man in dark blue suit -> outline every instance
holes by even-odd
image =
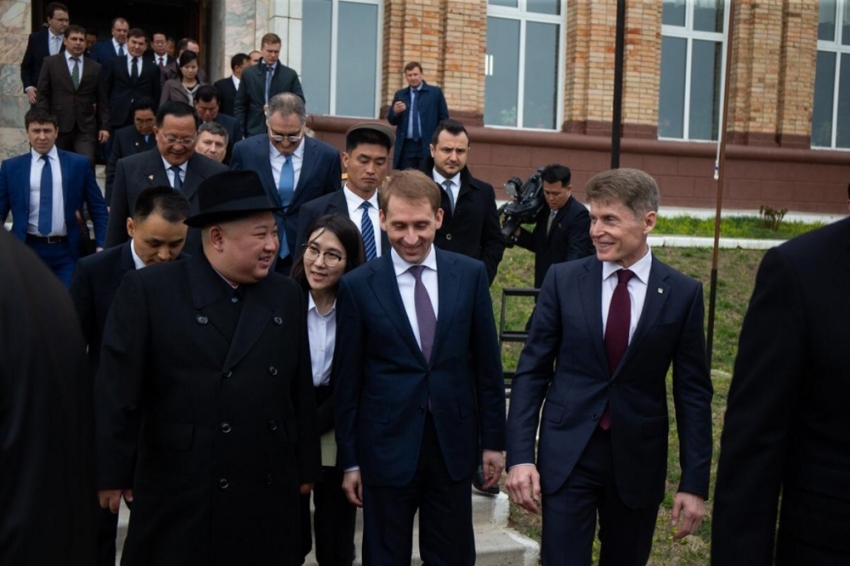
[[[96,43],[90,52],[90,56],[95,60],[101,64],[105,71],[111,69],[112,60],[117,57],[128,55],[128,49],[127,42],[130,29],[128,21],[123,18],[119,17],[112,20],[111,32],[112,38],[100,41]]]
[[[88,161],[84,156],[59,150],[54,146],[58,135],[58,121],[55,116],[36,108],[26,112],[25,121],[31,152],[5,160],[0,165],[0,218],[5,219],[11,210],[13,221],[11,233],[30,246],[66,286],[70,284],[75,264],[80,255],[80,240],[82,232],[83,204],[87,207],[93,223],[98,248],[103,248],[108,218],[108,210]]]
[[[143,57],[146,46],[146,39],[144,31],[138,28],[134,28],[129,31],[129,37],[126,44],[128,55],[115,57],[107,65],[107,89],[110,94],[110,126],[115,129],[131,124],[132,120],[131,108],[134,102],[143,97],[150,97],[156,101],[160,100],[161,85],[159,68],[154,62]]]
[[[673,539],[680,539],[696,531],[704,517],[712,452],[711,411],[712,388],[704,348],[702,285],[652,257],[646,238],[655,226],[659,196],[655,180],[636,169],[618,169],[597,174],[586,186],[596,256],[552,266],[544,280],[526,344],[513,380],[508,428],[508,491],[513,501],[534,513],[543,492],[543,563],[549,565],[589,565],[599,512],[602,565],[645,565],[650,554],[658,507],[664,496],[667,462],[668,423],[666,378],[669,367],[673,365],[673,389],[680,446],[681,478],[673,503],[672,520],[679,525]],[[535,459],[535,445],[540,421],[539,444]]]
[[[421,557],[425,564],[471,565],[476,561],[469,484],[479,463],[483,462],[488,487],[497,483],[504,466],[505,400],[502,370],[486,270],[481,262],[436,248],[433,244],[442,216],[440,192],[432,180],[419,171],[399,171],[382,191],[381,223],[391,241],[391,252],[347,274],[340,282],[337,306],[339,363],[334,367],[336,430],[339,464],[346,470],[343,486],[350,502],[364,509],[363,565],[399,566],[411,563],[413,515],[419,510]]]
[[[242,169],[257,171],[270,198],[283,210],[275,212],[281,244],[275,270],[288,275],[295,251],[299,212],[302,205],[318,197],[340,190],[341,168],[339,152],[328,144],[304,135],[306,112],[304,102],[298,95],[291,93],[282,93],[270,98],[266,125],[268,132],[250,137],[235,145],[230,166],[234,170]]]
[[[229,77],[223,78],[217,81],[213,85],[219,93],[220,107],[220,111],[230,116],[235,116],[235,100],[237,91],[240,84],[242,75],[245,70],[252,66],[250,58],[246,53],[238,53],[231,58],[230,66],[233,74]]]
[[[395,169],[419,168],[421,160],[429,154],[429,145],[432,135],[438,124],[449,116],[446,100],[440,88],[426,83],[423,78],[421,65],[417,62],[410,62],[405,67],[405,78],[409,86],[396,92],[387,117],[390,124],[397,126],[397,143],[395,148],[394,161]]]
[[[21,78],[24,90],[31,105],[36,104],[37,87],[43,60],[48,56],[58,54],[64,50],[64,32],[69,23],[69,17],[68,8],[63,4],[53,1],[46,8],[48,28],[30,34],[21,67]]]
[[[220,95],[215,87],[210,85],[202,85],[197,90],[194,97],[194,105],[200,119],[204,123],[211,122],[215,122],[224,127],[227,132],[227,151],[223,162],[229,165],[234,145],[243,139],[243,135],[242,130],[238,122],[235,118],[220,111]]]

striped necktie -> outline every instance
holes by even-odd
[[[377,257],[375,237],[374,226],[369,213],[372,204],[365,200],[361,206],[362,210],[363,208],[361,219],[361,232],[365,249],[367,262]]]

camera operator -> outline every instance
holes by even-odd
[[[543,194],[548,207],[542,208],[536,219],[536,225],[532,233],[519,227],[515,232],[512,239],[514,243],[535,253],[535,268],[534,287],[539,289],[550,266],[555,263],[583,258],[594,253],[594,248],[589,234],[590,218],[586,207],[571,196],[571,173],[568,167],[557,164],[545,166],[541,174],[543,185]]]

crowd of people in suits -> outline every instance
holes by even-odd
[[[468,165],[472,137],[462,122],[451,118],[441,88],[425,83],[419,62],[405,65],[406,87],[396,92],[386,121],[359,122],[346,131],[344,152],[307,134],[307,107],[297,74],[279,61],[281,39],[267,33],[256,53],[233,56],[233,75],[210,86],[198,64],[198,42],[181,39],[170,56],[166,34],[147,35],[120,17],[112,22],[112,38],[92,45],[61,3],[47,6],[47,29],[31,35],[21,72],[32,107],[24,120],[31,151],[0,163],[0,219],[12,215],[12,234],[31,250],[0,233],[1,286],[0,352],[9,353],[12,315],[27,318],[26,349],[40,342],[38,285],[47,268],[69,289],[78,324],[58,283],[43,286],[64,326],[62,343],[0,367],[4,389],[18,374],[28,377],[0,402],[0,432],[21,458],[21,470],[1,467],[0,504],[17,514],[11,523],[0,518],[0,562],[114,564],[118,511],[123,501],[132,508],[122,564],[302,564],[313,547],[319,564],[351,566],[355,558],[355,509],[363,508],[362,563],[379,566],[410,563],[414,515],[419,514],[419,549],[425,564],[470,565],[476,562],[469,485],[494,494],[507,463],[506,490],[519,506],[544,513],[542,551],[544,564],[589,564],[599,522],[601,564],[646,564],[665,487],[668,446],[667,372],[671,368],[682,477],[671,506],[677,540],[696,532],[705,517],[712,455],[712,386],[705,355],[702,285],[655,258],[647,241],[658,217],[659,187],[651,176],[634,168],[601,172],[584,187],[590,210],[571,196],[571,170],[555,163],[542,170],[544,207],[533,230],[518,229],[510,240],[536,253],[534,285],[541,290],[513,383],[509,414],[490,292],[505,250],[493,187],[474,177]],[[807,329],[811,301],[794,279],[794,262],[805,262],[820,281],[822,264],[805,256],[813,244],[823,249],[846,233],[847,222],[767,255],[745,325],[721,457],[717,510],[736,530],[715,529],[717,565],[770,563],[779,486],[785,486],[777,563],[841,563],[848,551],[833,536],[846,525],[841,489],[815,485],[822,473],[840,478],[843,455],[828,452],[845,412],[813,381],[840,373],[833,349],[812,350],[799,332],[779,344],[794,360],[782,367],[758,344],[759,327]],[[25,475],[36,500],[61,499],[49,532],[14,491]],[[110,141],[105,199],[93,177],[96,144]],[[760,477],[772,478],[756,509],[735,519],[734,502],[759,490]],[[820,509],[838,523],[827,532],[794,523]],[[56,373],[57,360],[68,360],[69,379],[54,391],[38,381]],[[74,422],[65,451],[53,426],[60,415]],[[744,454],[756,455],[759,474],[736,474]],[[800,390],[807,391],[797,420],[784,417]],[[775,374],[783,381],[768,398],[754,399]],[[760,520],[746,547],[730,540]],[[824,446],[813,454],[805,436],[810,428]],[[72,498],[41,489],[43,482],[59,483]],[[22,411],[9,425],[6,397]],[[782,465],[789,454],[800,464],[787,472]],[[753,429],[775,440],[768,451]],[[13,293],[28,300],[6,310]],[[815,402],[836,405],[826,415]],[[53,544],[38,544],[47,531]]]

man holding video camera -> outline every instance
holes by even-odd
[[[543,185],[543,195],[548,206],[541,209],[536,219],[536,226],[532,232],[519,227],[515,232],[512,239],[515,244],[535,253],[535,266],[534,287],[539,289],[548,270],[552,264],[583,258],[594,253],[594,248],[589,234],[590,218],[586,207],[571,196],[571,170],[567,167],[556,163],[545,167],[541,173]]]

